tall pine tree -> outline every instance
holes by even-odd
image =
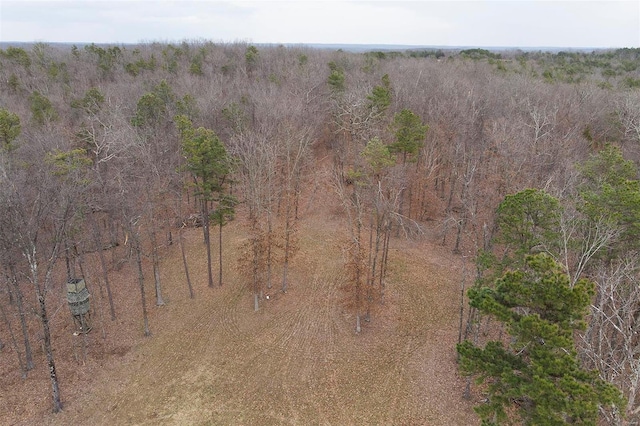
[[[496,283],[495,287],[476,287],[469,290],[470,304],[481,312],[491,316],[504,324],[509,335],[508,339],[488,342],[484,347],[478,347],[466,340],[457,347],[460,358],[460,368],[463,374],[476,377],[477,382],[485,385],[486,402],[475,408],[485,425],[510,423],[518,417],[524,425],[596,424],[599,406],[608,405],[624,406],[620,392],[612,385],[600,379],[596,372],[583,370],[578,359],[572,333],[585,327],[584,317],[594,292],[594,283],[581,279],[572,287],[567,275],[548,255],[541,253],[527,258],[525,264],[521,269],[506,272]]]
[[[176,124],[180,132],[182,144],[182,150],[186,160],[186,168],[192,175],[196,193],[200,200],[204,231],[204,236],[207,253],[208,265],[208,287],[213,287],[213,280],[210,239],[211,204],[217,201],[222,208],[220,203],[223,198],[225,188],[231,168],[231,163],[225,147],[219,138],[212,130],[201,127],[194,128],[191,121],[184,115],[180,115],[175,118]],[[221,223],[219,218],[214,218],[217,224]]]

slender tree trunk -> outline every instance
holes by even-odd
[[[212,268],[211,248],[210,239],[210,231],[209,233],[210,224],[208,207],[208,203],[206,200],[202,200],[202,207],[203,221],[204,235],[207,257],[208,286],[213,289],[214,283],[213,279]]]
[[[382,229],[382,225],[380,216],[378,211],[376,214],[376,220],[375,239],[375,243],[373,257],[373,261],[371,266],[372,272],[371,270],[372,279],[370,284],[372,295],[374,290],[375,282],[379,267],[378,263],[378,259],[380,252],[380,244]],[[371,303],[373,302],[373,297],[371,297]],[[380,278],[382,278],[382,274],[380,272]]]
[[[370,304],[373,303],[373,293],[375,285],[376,278],[379,273],[379,281],[382,286],[382,282],[383,273],[381,267],[382,259],[380,259],[380,265],[378,265],[378,259],[380,255],[381,250],[380,246],[380,242],[382,237],[382,220],[378,211],[376,211],[375,230],[375,243],[373,249],[373,255],[371,267],[371,275],[370,290],[371,288]],[[381,257],[384,258],[384,250]],[[369,310],[366,315],[369,317]],[[381,295],[382,293],[382,287],[381,288]],[[384,246],[384,240],[383,243]]]
[[[290,246],[290,228],[291,226],[290,221],[291,207],[289,197],[287,197],[286,215],[285,220],[285,241],[284,254],[283,271],[282,292],[286,294],[287,288],[287,278],[289,262]]]
[[[89,289],[89,283],[88,276],[85,272],[84,263],[84,255],[82,251],[78,251],[76,247],[76,251],[78,255],[78,260],[81,276],[84,278],[86,287]],[[102,332],[102,338],[106,340],[106,331],[102,319],[102,315],[100,306],[94,306],[93,312],[97,312],[97,318],[101,328]],[[101,298],[103,298],[103,294],[99,279],[97,280],[100,290]],[[86,332],[83,337],[86,346]],[[86,353],[85,356],[86,359]]]
[[[186,255],[183,238],[183,228],[181,227],[179,231],[178,241],[179,241],[181,252],[183,264],[189,292],[190,298],[193,299],[195,298],[194,292],[190,278],[188,265]]]
[[[373,247],[373,240],[374,226],[373,211],[370,217],[369,236],[369,240],[367,269],[366,288],[367,307],[365,317],[365,321],[370,322],[370,311],[372,300],[372,291],[373,283],[375,280],[375,272],[373,266],[375,263]]]
[[[464,309],[464,305],[466,286],[466,257],[463,256],[463,271],[461,283],[460,303],[459,316],[459,329],[458,344],[462,343],[463,339],[463,325]]]
[[[299,218],[299,212],[300,190],[300,174],[298,171],[295,176],[294,197],[294,219],[296,222]]]
[[[156,301],[156,306],[163,306],[165,303],[162,296],[162,289],[160,275],[160,263],[158,251],[158,245],[156,227],[157,229],[157,221],[155,216],[154,207],[150,201],[147,205],[150,220],[149,235],[152,247],[151,253],[152,257],[152,267],[153,271]],[[147,200],[152,200],[153,198],[150,192],[150,185],[145,186]],[[154,151],[157,147],[154,143]]]
[[[22,358],[15,335],[11,326],[11,324],[2,304],[0,304],[0,315],[2,313],[3,319],[10,334],[12,345],[16,354],[19,366],[22,373],[22,377],[26,379],[26,374],[27,370],[25,365],[23,363]],[[4,348],[4,343],[0,342],[0,349]]]
[[[15,304],[13,291],[12,289],[12,285],[10,282],[10,278],[7,274],[5,285],[6,283],[8,297],[9,299],[9,305],[13,305]]]
[[[260,244],[258,231],[257,226],[257,219],[254,219],[252,226],[252,234],[253,232],[252,242],[253,260],[252,258],[253,280],[254,304],[254,311],[259,311],[259,276],[258,278],[259,270],[259,265],[261,258],[261,251],[259,245]]]
[[[423,221],[427,219],[426,213],[427,209],[426,207],[427,205],[426,199],[427,187],[426,183],[423,185],[418,185],[418,189],[419,193],[418,197],[419,201],[418,206],[419,204],[419,212],[418,216],[417,216],[419,220]]]
[[[143,270],[141,253],[141,249],[140,245],[139,236],[131,227],[130,229],[133,240],[135,254],[138,272],[138,281],[141,294],[141,301],[143,318],[144,328],[144,336],[147,337],[151,335],[149,328],[148,315],[147,310]]]
[[[359,240],[354,242],[353,255],[353,259],[355,271],[355,294],[356,316],[356,333],[361,333],[361,301],[362,297],[361,292],[361,286],[360,279],[361,281],[360,258],[360,244]]]
[[[403,181],[402,186],[399,191],[399,195],[398,214],[401,218],[404,214],[405,190],[405,182],[409,182],[407,175],[408,174],[407,170],[406,161],[406,152],[404,152],[403,155],[402,173]],[[396,232],[396,236],[399,237],[401,230],[401,226],[398,226]],[[410,182],[409,185],[410,188]]]
[[[38,313],[43,329],[43,347],[46,357],[47,363],[52,389],[53,410],[55,414],[62,410],[62,405],[59,385],[53,352],[51,341],[51,336],[48,317],[45,300],[45,292],[40,287],[40,283],[38,275],[38,264],[36,256],[36,249],[34,244],[31,245],[25,254],[28,260],[30,266],[32,283],[38,304]],[[52,259],[45,277],[45,288],[51,272],[53,264],[57,255],[57,251],[55,247],[51,259]]]
[[[462,217],[457,221],[456,232],[456,237],[453,252],[455,254],[460,254],[460,247],[462,235],[462,232],[465,226],[465,222],[464,212]]]
[[[222,286],[223,282],[223,248],[222,227],[223,229],[222,218],[219,224],[219,286]]]
[[[259,306],[258,285],[259,287],[258,278],[258,251],[257,246],[258,242],[254,240],[253,243],[253,279],[254,301],[254,311],[259,311]]]
[[[362,297],[361,292],[361,285],[360,281],[361,277],[360,262],[360,246],[359,241],[356,246],[356,273],[355,277],[356,281],[355,283],[356,301],[356,333],[361,333],[361,301]]]
[[[61,411],[63,407],[61,400],[60,391],[51,341],[51,337],[48,318],[45,303],[45,299],[38,289],[37,292],[37,296],[39,304],[39,316],[40,316],[43,328],[44,342],[44,348],[46,355],[47,362],[52,388],[53,412],[57,413]]]
[[[272,284],[272,239],[273,234],[272,223],[271,211],[270,207],[267,215],[268,229],[267,233],[266,246],[267,253],[266,254],[267,278],[267,288],[271,290]]]
[[[453,197],[455,193],[455,189],[457,182],[457,171],[452,171],[450,175],[450,186],[449,193],[445,210],[448,215],[451,211],[452,207]],[[455,168],[455,165],[451,166]]]
[[[65,259],[67,275],[67,280],[69,281],[74,278],[75,272],[76,271],[72,271],[71,260],[70,261],[68,242],[66,238],[65,238],[64,242],[65,252]]]
[[[152,257],[154,277],[155,290],[156,300],[156,306],[163,306],[165,303],[162,296],[162,292],[160,276],[160,271],[158,249],[156,234],[152,220],[152,227],[150,232],[150,236],[152,245]]]
[[[380,300],[381,304],[384,304],[385,299],[385,279],[387,270],[389,247],[391,233],[391,229],[390,222],[388,218],[384,228],[383,243],[382,256],[380,266],[379,287],[380,285]]]
[[[112,293],[111,290],[108,273],[108,269],[106,261],[102,244],[102,238],[99,226],[92,213],[88,213],[92,225],[96,247],[98,252],[104,279],[110,310],[111,321],[115,321],[116,317]]]
[[[408,209],[407,207],[406,217],[411,220],[413,205],[413,188],[412,181],[410,178],[407,191],[408,192],[407,196],[408,200]]]
[[[25,349],[25,363],[26,371],[30,371],[34,368],[34,364],[32,350],[30,342],[26,318],[23,301],[23,295],[18,282],[14,264],[10,264],[10,271],[11,275],[10,280],[14,290],[16,306],[17,306],[18,312],[20,319],[21,328]]]
[[[361,278],[362,274],[361,267],[361,260],[362,250],[361,239],[362,233],[361,229],[362,227],[360,206],[358,206],[357,218],[356,229],[357,227],[355,246],[356,254],[355,258],[356,274],[355,278],[356,278],[355,288],[356,292],[356,332],[360,334],[361,328],[361,301],[362,297],[361,292]]]
[[[117,226],[115,222],[109,214],[109,232],[112,262],[113,265],[116,266],[118,265],[117,252],[116,248],[118,244],[118,231]]]
[[[47,263],[47,267],[45,272],[43,289],[41,287],[39,276],[37,252],[35,242],[31,241],[27,247],[25,247],[23,253],[27,259],[30,269],[32,285],[33,285],[38,305],[38,315],[42,324],[43,334],[43,349],[46,356],[48,370],[52,388],[53,411],[58,414],[63,408],[61,400],[59,384],[52,346],[48,315],[47,313],[45,299],[51,278],[53,268],[58,257],[59,245],[65,230],[64,222],[56,232],[53,249]]]

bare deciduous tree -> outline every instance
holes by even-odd
[[[640,256],[636,253],[628,253],[625,257],[611,262],[600,262],[595,268],[593,276],[597,286],[597,296],[592,306],[587,330],[580,335],[580,355],[586,365],[599,371],[602,378],[622,389],[627,401],[626,413],[609,412],[605,410],[606,416],[615,424],[623,424],[622,415],[626,424],[632,424],[640,419],[640,322],[638,315],[640,311]]]

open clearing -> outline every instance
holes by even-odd
[[[371,322],[365,324],[361,334],[354,333],[355,319],[345,304],[339,222],[330,223],[313,217],[302,222],[300,250],[292,262],[289,291],[280,294],[276,278],[268,300],[263,300],[260,311],[254,313],[252,295],[239,276],[236,258],[242,240],[241,227],[235,224],[225,227],[226,265],[224,286],[207,289],[201,229],[192,229],[185,234],[197,298],[189,300],[177,244],[164,253],[163,272],[165,307],[153,307],[152,283],[148,283],[152,338],[127,335],[107,337],[121,342],[100,364],[90,360],[101,342],[99,326],[88,337],[89,359],[85,366],[75,364],[74,380],[65,380],[65,370],[73,367],[61,367],[61,383],[66,410],[57,415],[40,412],[38,423],[57,425],[144,425],[167,424],[302,425],[313,424],[340,425],[361,424],[436,425],[477,425],[470,403],[462,399],[464,381],[456,373],[455,354],[458,326],[460,264],[446,249],[423,242],[393,241],[386,301],[374,314]],[[39,379],[40,405],[45,407],[46,375]],[[12,424],[32,424],[35,418],[10,418]],[[134,322],[140,321],[138,308],[131,313]],[[142,332],[139,323],[131,329]]]

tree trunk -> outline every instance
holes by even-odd
[[[380,303],[384,305],[385,289],[385,280],[387,268],[388,260],[389,245],[390,241],[391,231],[390,221],[387,221],[387,224],[385,225],[383,237],[383,243],[382,256],[380,264],[380,275],[379,279],[380,293]]]
[[[48,314],[47,313],[45,299],[53,268],[58,257],[58,251],[61,237],[64,233],[64,223],[56,232],[54,246],[50,257],[49,257],[44,279],[44,285],[42,289],[39,278],[37,252],[34,240],[30,241],[28,245],[23,248],[23,254],[27,259],[30,269],[31,279],[38,305],[38,316],[41,322],[43,330],[43,350],[46,356],[48,370],[52,388],[53,411],[58,414],[62,409],[60,391],[55,363],[51,341],[51,337]]]
[[[445,211],[448,215],[451,212],[454,194],[455,194],[455,189],[457,182],[457,175],[458,177],[457,171],[453,170],[452,170],[450,174],[450,183],[449,194],[447,200],[447,204],[445,210]],[[451,167],[455,168],[456,166],[454,165]]]
[[[362,278],[361,263],[362,248],[361,243],[361,228],[362,228],[360,207],[358,207],[358,215],[356,221],[356,227],[357,227],[355,243],[355,250],[356,250],[354,259],[355,261],[355,280],[356,302],[356,319],[357,323],[356,330],[358,334],[361,330],[361,303],[362,299],[361,290],[361,276]]]
[[[32,350],[30,343],[25,311],[23,301],[23,295],[18,282],[15,269],[15,265],[11,264],[10,269],[11,275],[10,279],[15,293],[15,300],[18,310],[25,349],[25,362],[26,371],[30,371],[34,368],[34,364]]]
[[[185,250],[183,238],[183,228],[181,227],[179,231],[179,235],[178,238],[180,246],[183,264],[185,272],[190,298],[194,300],[194,292],[190,278],[189,271]]]
[[[459,329],[458,344],[462,343],[463,339],[463,327],[464,311],[464,307],[466,287],[466,258],[467,257],[463,256],[463,269],[462,273],[461,286],[459,314]]]
[[[375,280],[375,267],[372,266],[375,265],[375,254],[373,248],[373,238],[374,228],[373,211],[370,218],[369,235],[369,240],[367,270],[366,286],[367,302],[367,307],[365,317],[365,321],[370,322],[370,314],[372,299],[373,284]]]
[[[65,238],[64,242],[65,252],[65,260],[67,275],[67,280],[69,280],[73,279],[75,274],[75,270],[72,271],[71,258],[70,260],[68,242],[66,238]]]
[[[111,321],[115,321],[116,317],[112,293],[109,281],[108,273],[108,269],[106,261],[102,244],[102,238],[101,234],[100,229],[95,218],[92,213],[89,213],[90,221],[91,221],[94,233],[94,238],[100,261],[103,274],[103,278],[105,283],[110,310]]]
[[[257,229],[257,224],[255,219],[252,225],[253,233],[252,249],[253,253],[252,265],[253,273],[253,281],[254,303],[254,311],[258,311],[259,307],[259,286],[260,286],[258,274],[259,274],[259,264],[261,256],[261,251],[258,246],[260,243],[258,234]]]
[[[109,232],[110,242],[109,244],[111,248],[112,259],[112,263],[114,266],[118,266],[117,252],[116,248],[118,245],[118,231],[117,226],[115,220],[112,219],[109,213]]]
[[[10,334],[12,345],[16,354],[19,366],[22,373],[22,377],[26,379],[26,374],[27,370],[25,365],[23,364],[22,359],[16,338],[12,328],[8,317],[1,303],[0,305],[0,313],[3,317],[3,319]],[[0,340],[0,350],[5,346]]]
[[[458,220],[457,219],[456,233],[456,237],[453,252],[455,254],[460,254],[460,247],[462,236],[462,232],[465,226],[465,223],[464,212],[462,217]]]
[[[151,335],[149,328],[148,316],[146,302],[144,283],[143,266],[142,267],[141,249],[139,239],[139,235],[130,228],[133,241],[136,260],[138,271],[138,281],[141,294],[141,301],[143,318],[144,328],[144,336],[147,337]]]
[[[210,242],[210,231],[209,233],[210,224],[208,207],[208,203],[205,199],[201,201],[202,206],[203,222],[204,237],[206,249],[207,257],[208,286],[213,289],[214,285],[212,271],[211,247]]]
[[[299,213],[300,191],[300,174],[299,171],[296,175],[294,190],[294,219],[296,222],[299,218]]]
[[[371,288],[373,293],[376,277],[379,273],[380,277],[380,283],[382,280],[382,271],[379,272],[380,267],[378,264],[378,258],[381,250],[380,246],[380,242],[382,235],[382,222],[380,216],[378,212],[376,212],[376,220],[375,241],[373,261],[372,267],[372,275]]]
[[[417,216],[420,221],[427,220],[428,216],[426,215],[427,211],[427,200],[426,202],[427,187],[426,183],[423,185],[418,185],[418,189],[419,193],[418,197],[419,201],[418,205],[419,210],[419,214]]]
[[[53,413],[59,413],[63,408],[61,400],[59,386],[51,341],[49,322],[46,310],[45,299],[38,289],[37,294],[39,305],[39,316],[40,316],[43,328],[44,342],[44,348],[46,355],[47,363],[52,387]]]
[[[88,276],[85,272],[84,263],[84,255],[82,251],[78,251],[76,247],[76,251],[78,255],[78,261],[81,275],[84,279],[88,290],[89,288],[89,283]],[[100,324],[102,332],[102,338],[106,340],[106,331],[102,319],[102,315],[101,310],[99,305],[94,307],[93,312],[96,312],[98,321]],[[83,342],[86,347],[86,333],[84,333]],[[102,291],[99,279],[97,281],[99,286]],[[104,292],[100,291],[101,297],[103,299],[103,293]],[[86,359],[86,353],[85,356]]]
[[[271,290],[272,284],[272,278],[271,280],[272,272],[272,247],[273,243],[272,239],[273,233],[272,225],[271,210],[269,210],[267,214],[268,230],[267,235],[266,246],[267,254],[266,252],[267,281],[267,288]]]
[[[222,240],[222,227],[223,229],[222,218],[219,224],[219,286],[222,286],[223,274],[223,257],[222,253],[223,247]]]
[[[32,243],[25,253],[30,266],[32,283],[34,288],[36,297],[38,304],[38,315],[41,321],[43,332],[43,348],[46,356],[48,369],[52,387],[53,411],[56,413],[62,411],[62,406],[59,386],[55,364],[51,342],[51,337],[48,318],[45,301],[45,297],[46,291],[42,291],[38,277],[38,265],[36,257],[36,252],[35,245]],[[47,272],[47,276],[49,276],[54,262],[57,255],[57,251],[55,247],[51,259],[51,264]],[[49,279],[45,278],[45,284]]]
[[[290,246],[290,226],[291,228],[290,219],[290,209],[291,211],[290,201],[287,196],[287,201],[285,223],[285,241],[284,254],[283,271],[282,292],[286,294],[287,288],[287,278],[289,262]]]
[[[159,265],[159,261],[157,241],[155,229],[152,220],[152,225],[150,233],[151,243],[152,241],[152,257],[154,277],[155,290],[156,300],[156,306],[163,306],[165,303],[163,299],[162,294]]]
[[[404,188],[401,188],[399,192],[400,197],[399,201],[398,210],[398,215],[403,218],[404,212],[404,192],[405,194]],[[400,235],[401,230],[402,226],[398,224],[396,231],[396,237],[399,237]]]

